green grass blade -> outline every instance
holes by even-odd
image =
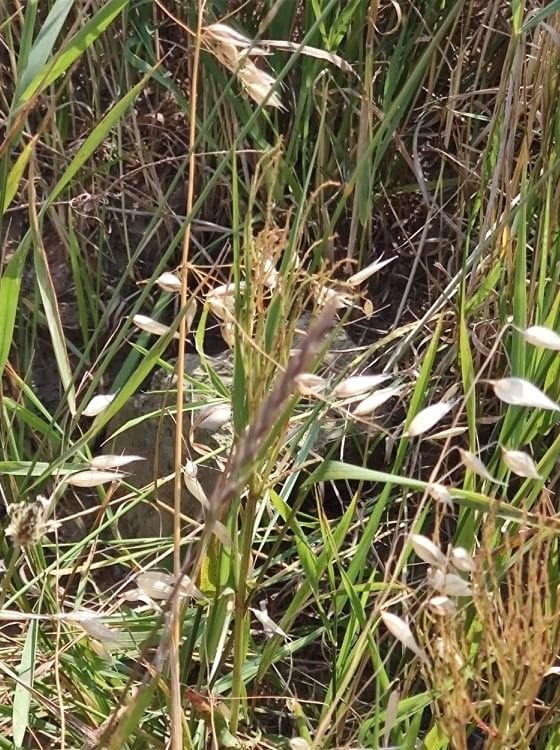
[[[65,337],[59,312],[57,299],[44,247],[40,238],[36,236],[35,241],[34,262],[36,278],[53,346],[53,351],[71,414],[75,416],[76,408],[75,389],[73,383],[73,377],[65,341]]]
[[[524,32],[530,31],[536,27],[536,26],[550,18],[550,16],[560,11],[560,0],[550,0],[552,2],[546,3],[544,7],[539,9],[533,13],[527,22],[522,26],[521,31]]]
[[[35,136],[24,147],[14,163],[8,175],[4,193],[2,206],[0,206],[0,214],[6,211],[11,204],[16,194],[26,167],[37,142],[39,136]]]
[[[17,314],[19,295],[21,285],[23,269],[27,253],[27,246],[21,245],[13,255],[0,279],[0,377],[2,376],[10,351],[15,323]]]
[[[44,69],[47,62],[52,53],[56,40],[73,5],[73,0],[56,0],[46,18],[40,31],[32,45],[25,67],[21,70],[21,76],[18,86],[18,91],[24,91],[29,87],[33,80],[44,74]],[[16,94],[16,103],[18,98]]]
[[[17,106],[24,104],[33,96],[38,94],[54,82],[70,68],[73,64],[95,41],[112,23],[128,4],[128,0],[112,0],[103,6],[77,33],[69,42],[67,48],[59,54],[50,68],[47,72],[38,72],[22,92],[17,101]],[[41,46],[41,53],[44,54],[50,37],[45,36]]]
[[[135,99],[145,86],[149,76],[145,76],[118,101],[100,121],[81,146],[74,157],[49,195],[46,206],[51,206],[72,181],[93,153],[103,142],[109,132],[119,121]]]
[[[28,728],[32,696],[30,690],[33,686],[35,670],[38,626],[39,620],[30,620],[18,672],[19,679],[15,688],[12,717],[13,739],[16,748],[21,748]]]

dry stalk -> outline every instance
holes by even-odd
[[[195,145],[196,141],[196,119],[200,57],[202,45],[202,33],[205,2],[202,0],[198,6],[196,36],[195,34],[191,81],[191,107],[189,127],[189,144],[190,148],[186,208],[187,221],[184,235],[181,270],[181,289],[180,293],[181,307],[184,311],[187,304],[187,279],[192,225],[190,219],[194,203],[194,194],[196,163]],[[187,328],[187,317],[183,315],[180,320],[177,366],[176,423],[174,461],[174,519],[173,564],[175,576],[180,580],[181,562],[182,457],[184,400],[184,381]],[[180,597],[174,596],[172,602],[170,652],[171,682],[171,746],[173,750],[181,750],[183,746],[183,719],[180,676],[180,660],[181,616],[183,605]]]
[[[472,607],[463,608],[454,616],[427,616],[422,631],[430,658],[426,668],[428,679],[436,694],[436,708],[443,728],[456,749],[468,748],[468,733],[475,725],[485,736],[487,749],[529,747],[543,722],[538,713],[538,701],[543,679],[554,663],[559,646],[559,632],[553,604],[555,595],[549,575],[549,560],[552,550],[551,535],[537,531],[533,537],[517,533],[505,536],[497,556],[495,543],[498,532],[492,522],[483,532],[482,548],[477,560],[478,571],[474,577]]]

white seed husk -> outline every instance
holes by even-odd
[[[115,455],[108,454],[97,456],[91,459],[90,464],[90,468],[98,470],[107,470],[119,468],[133,462],[138,461],[145,460],[145,458],[137,455]]]
[[[232,416],[232,408],[226,403],[212,405],[201,409],[197,416],[195,423],[196,428],[211,431],[216,431],[227,424],[231,422]]]
[[[530,344],[554,351],[560,351],[560,335],[551,329],[544,326],[534,325],[522,331],[523,338]]]
[[[431,586],[442,595],[450,597],[472,597],[472,590],[470,584],[458,575],[451,573],[445,573],[439,569],[429,571],[428,579]]]
[[[139,314],[132,317],[132,321],[135,326],[140,329],[154,335],[163,336],[167,335],[171,330],[167,325],[162,324],[148,316]],[[179,334],[176,332],[173,333],[173,338],[179,338]]]
[[[183,475],[184,483],[186,488],[190,493],[205,509],[209,509],[209,501],[205,491],[200,482],[197,478],[190,475],[184,470]]]
[[[538,480],[544,479],[539,473],[537,468],[532,458],[526,453],[522,451],[502,449],[502,458],[507,467],[518,476]]]
[[[353,376],[343,379],[333,390],[334,396],[342,399],[355,397],[369,392],[390,378],[391,375],[379,374],[377,375],[371,375]]]
[[[384,260],[380,258],[370,264],[364,268],[349,277],[347,283],[353,286],[358,286],[364,282],[384,267],[389,264],[395,261],[397,257],[392,257]]]
[[[396,724],[401,694],[399,689],[393,689],[390,694],[387,703],[385,713],[385,724],[383,742],[383,746],[388,750],[391,732]]]
[[[461,547],[454,547],[451,551],[450,559],[454,567],[461,572],[472,573],[476,571],[476,564],[473,558],[465,548]]]
[[[67,476],[65,481],[70,485],[83,488],[89,488],[99,486],[111,482],[122,480],[126,475],[120,472],[96,470],[81,471]]]
[[[250,608],[251,613],[252,612],[262,625],[266,636],[269,637],[278,636],[287,640],[288,637],[286,633],[272,620],[265,609]]]
[[[388,611],[382,611],[381,618],[388,631],[403,645],[419,657],[424,658],[424,652],[417,643],[407,623],[400,617]]]
[[[492,475],[488,470],[483,462],[476,455],[469,451],[463,449],[459,449],[462,462],[465,467],[484,479],[491,482],[499,484],[505,484],[494,477]]]
[[[495,393],[498,398],[506,404],[520,406],[530,408],[538,408],[553,411],[560,411],[560,406],[553,401],[537,387],[528,381],[517,377],[510,377],[492,381],[491,382]]]
[[[431,610],[436,614],[442,616],[449,616],[455,614],[457,610],[455,603],[448,597],[443,595],[438,595],[429,599],[428,604]]]
[[[300,737],[294,737],[289,740],[290,750],[310,750],[310,746],[308,742],[304,738]]]
[[[157,571],[146,571],[138,576],[136,580],[136,584],[141,593],[149,598],[157,601],[168,598],[173,592],[175,578],[170,574]],[[182,598],[187,597],[202,597],[201,593],[188,577],[184,576],[181,581],[178,591],[178,595]]]
[[[91,637],[99,641],[106,646],[120,646],[126,638],[125,634],[110,628],[100,621],[101,616],[97,613],[85,609],[81,609],[70,613],[66,613],[62,619],[69,621],[75,622]]]
[[[418,534],[411,534],[409,538],[412,546],[417,556],[422,560],[430,565],[438,567],[445,567],[447,561],[445,555],[435,543],[425,536]]]
[[[314,397],[320,396],[325,392],[328,382],[323,378],[317,375],[310,373],[301,373],[295,377],[295,380],[298,392],[302,395]]]
[[[388,387],[377,391],[358,403],[353,412],[354,416],[365,416],[370,414],[389,400],[399,394],[401,388],[397,387]]]
[[[452,510],[453,510],[453,498],[448,488],[439,483],[429,483],[426,489],[428,493],[433,499]]]
[[[447,414],[454,407],[454,402],[443,401],[431,405],[423,409],[415,415],[408,428],[405,432],[405,436],[416,437],[428,431]]]
[[[181,280],[174,274],[170,272],[165,272],[157,278],[156,282],[163,290],[174,293],[179,293],[182,287]]]
[[[115,398],[116,394],[100,394],[93,397],[82,412],[82,415],[88,417],[93,417],[98,415],[108,408],[108,407]]]

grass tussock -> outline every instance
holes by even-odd
[[[560,364],[558,92],[560,5],[534,2],[271,3],[179,3],[120,1],[80,3],[4,3],[0,23],[0,497],[4,513],[0,531],[0,748],[275,748],[554,749],[560,746],[558,714],[558,487]]]

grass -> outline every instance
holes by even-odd
[[[304,748],[558,748],[558,687],[558,411],[526,390],[514,397],[511,377],[533,384],[556,403],[560,401],[557,343],[560,309],[558,42],[560,3],[452,1],[388,4],[318,0],[312,3],[190,4],[113,0],[83,4],[60,1],[4,5],[0,21],[0,364],[0,490],[6,511],[0,541],[5,570],[0,583],[0,747],[127,748],[277,747]],[[139,486],[129,465],[102,478],[91,459],[113,452],[140,455],[154,468]],[[336,390],[348,375],[384,373],[388,380],[349,403]],[[392,262],[355,284],[351,276],[381,257]],[[386,388],[384,404],[356,416],[363,399]],[[161,336],[134,326],[138,314],[163,324]],[[247,37],[251,63],[239,56],[244,43],[215,23],[222,22]],[[94,395],[114,395],[98,414],[86,416]],[[332,362],[345,330],[353,346]],[[163,272],[174,272],[172,287],[160,285]],[[230,347],[229,366],[215,354]]]

